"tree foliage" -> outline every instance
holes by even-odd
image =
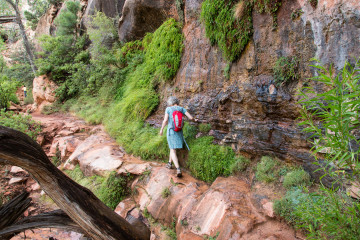
[[[304,131],[312,134],[310,141],[314,144],[313,151],[315,157],[317,153],[325,153],[326,160],[333,166],[344,169],[350,169],[355,177],[360,173],[360,167],[359,158],[360,150],[359,146],[360,142],[359,128],[360,100],[360,87],[359,83],[360,79],[360,64],[358,61],[354,67],[347,63],[337,75],[331,65],[328,69],[319,65],[313,65],[318,71],[318,76],[311,79],[324,87],[325,91],[320,93],[312,86],[306,87],[301,93],[302,99],[299,103],[303,106],[300,126],[305,126]],[[331,173],[336,174],[336,172]]]

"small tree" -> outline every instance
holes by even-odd
[[[360,65],[358,61],[354,67],[347,62],[339,74],[335,75],[331,65],[328,70],[327,68],[317,65],[312,66],[319,70],[318,76],[311,79],[324,85],[327,90],[319,94],[312,85],[304,89],[301,93],[302,99],[299,103],[302,105],[301,120],[300,126],[306,126],[304,131],[312,134],[311,141],[314,145],[313,150],[315,157],[317,153],[325,153],[325,158],[329,166],[335,166],[341,169],[350,169],[353,177],[360,173],[360,167],[359,158],[360,150],[359,146],[360,140],[359,132],[360,96],[360,87],[359,83],[360,79]],[[331,173],[336,175],[337,171],[330,171]]]
[[[33,53],[31,49],[30,43],[27,37],[25,30],[25,28],[22,21],[21,13],[19,7],[19,0],[0,0],[0,6],[6,7],[9,5],[15,14],[16,18],[16,23],[19,25],[20,33],[22,37],[24,46],[26,50],[30,63],[32,69],[35,76],[36,68],[36,67],[34,63],[34,57]],[[5,12],[11,12],[9,10]],[[6,6],[5,1],[8,5]]]

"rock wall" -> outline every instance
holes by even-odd
[[[251,155],[262,155],[269,154],[292,161],[310,162],[311,158],[306,137],[297,126],[299,111],[297,92],[305,84],[314,84],[309,78],[316,73],[310,66],[310,58],[315,57],[325,64],[334,63],[336,68],[340,69],[346,60],[353,62],[360,56],[360,5],[357,0],[319,0],[317,7],[313,8],[307,0],[283,0],[277,15],[278,28],[274,29],[272,16],[266,13],[260,14],[253,10],[253,24],[254,32],[251,40],[239,59],[231,64],[230,79],[224,78],[224,69],[227,63],[222,56],[221,52],[216,46],[212,46],[206,37],[204,27],[199,18],[203,0],[184,0],[184,12],[185,18],[183,31],[185,38],[185,46],[180,68],[173,83],[162,87],[161,92],[161,104],[149,121],[160,125],[167,97],[174,94],[182,100],[182,104],[199,119],[212,125],[211,135],[215,137],[217,143],[230,145],[236,152]],[[122,0],[89,0],[86,5],[85,0],[83,19],[94,14],[95,9],[102,11],[109,17],[121,17],[119,21],[119,37],[123,42],[142,38],[146,32],[152,32],[167,18],[172,17],[179,19],[176,1]],[[286,86],[278,87],[274,84],[273,67],[277,59],[282,56],[295,56],[300,60],[299,71],[300,79]],[[299,17],[293,17],[293,12],[302,10]]]
[[[51,104],[55,102],[56,98],[55,95],[55,91],[58,87],[54,82],[50,81],[46,75],[42,75],[38,77],[36,77],[33,81],[33,90],[34,106],[34,110],[38,110],[40,111],[46,106]]]
[[[324,64],[334,63],[337,69],[341,68],[346,60],[353,61],[360,56],[359,41],[360,37],[360,4],[356,1],[335,0],[331,1],[320,1],[315,9],[305,0],[283,0],[282,5],[278,12],[278,28],[273,30],[272,15],[253,12],[254,35],[239,59],[231,65],[230,78],[226,79],[224,75],[224,68],[227,64],[217,46],[211,46],[209,41],[205,36],[204,26],[199,19],[202,0],[185,0],[185,24],[183,30],[185,37],[185,47],[180,68],[175,79],[175,84],[166,86],[162,90],[162,102],[158,110],[152,118],[155,122],[160,123],[167,97],[171,95],[177,95],[185,107],[198,118],[213,125],[211,133],[219,143],[230,145],[238,152],[253,155],[264,155],[269,154],[288,160],[306,162],[312,160],[309,151],[310,145],[306,142],[306,137],[297,126],[299,111],[297,92],[305,83],[314,84],[309,78],[314,75],[314,70],[309,66],[311,57],[316,57]],[[300,62],[299,72],[301,80],[282,87],[274,86],[273,67],[278,57],[296,55]],[[292,13],[300,8],[303,12],[300,17],[292,19]]]

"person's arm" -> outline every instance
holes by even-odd
[[[196,118],[192,117],[192,115],[187,111],[186,110],[185,114],[189,119],[194,121],[196,122],[199,120]]]
[[[167,113],[166,112],[164,118],[161,129],[160,130],[160,134],[159,132],[160,136],[162,136],[163,132],[163,130],[165,127],[167,123],[169,118],[169,114]]]

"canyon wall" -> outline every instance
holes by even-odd
[[[192,113],[200,119],[211,124],[213,131],[209,132],[215,137],[217,143],[229,145],[237,152],[250,155],[274,155],[282,159],[307,163],[312,160],[309,152],[310,146],[306,140],[306,136],[297,125],[299,115],[298,92],[305,84],[316,84],[310,78],[316,73],[310,65],[310,59],[315,57],[325,64],[334,63],[335,68],[340,69],[347,59],[353,63],[360,57],[360,3],[356,1],[324,1],[320,0],[317,7],[313,8],[307,0],[284,0],[277,14],[278,27],[274,30],[272,15],[264,13],[260,14],[253,10],[253,22],[254,34],[240,58],[231,65],[230,78],[224,77],[224,69],[227,64],[217,46],[212,46],[206,37],[204,27],[199,18],[201,10],[201,0],[185,0],[185,24],[183,30],[185,37],[185,47],[180,68],[173,84],[163,87],[162,103],[153,118],[159,123],[165,108],[165,102],[168,96],[175,95],[181,99],[181,103]],[[300,60],[299,71],[300,77],[298,81],[279,87],[274,84],[273,67],[277,59],[282,56],[295,56]],[[299,17],[294,18],[292,14],[301,9],[302,13]],[[321,91],[320,87],[316,86],[317,90]]]
[[[224,76],[224,69],[228,63],[217,46],[212,46],[206,37],[204,26],[200,19],[201,5],[204,0],[183,0],[183,5],[179,6],[175,0],[168,1],[132,0],[91,0],[83,2],[83,20],[94,14],[95,10],[100,10],[110,17],[119,19],[119,38],[123,41],[140,39],[149,31],[154,31],[167,18],[172,17],[178,20],[184,19],[184,49],[180,68],[172,83],[160,87],[161,103],[156,112],[149,118],[149,122],[156,126],[160,126],[166,105],[166,100],[171,94],[179,97],[182,103],[191,113],[204,122],[211,124],[212,130],[209,134],[214,136],[216,143],[231,146],[236,152],[250,156],[270,154],[286,160],[306,163],[311,162],[310,146],[297,124],[299,115],[298,92],[304,85],[314,85],[319,92],[323,89],[309,78],[317,74],[311,66],[310,58],[316,57],[323,65],[333,63],[336,69],[341,69],[346,60],[354,63],[360,56],[360,4],[357,0],[319,0],[316,9],[306,0],[283,0],[280,8],[277,12],[277,27],[273,28],[273,18],[270,14],[253,11],[253,35],[239,59],[231,64],[229,78]],[[278,58],[284,56],[296,56],[299,61],[299,80],[278,87],[274,82],[273,68]],[[43,16],[44,25],[40,25],[39,32],[51,34],[51,24],[58,11],[49,9],[50,16]]]

